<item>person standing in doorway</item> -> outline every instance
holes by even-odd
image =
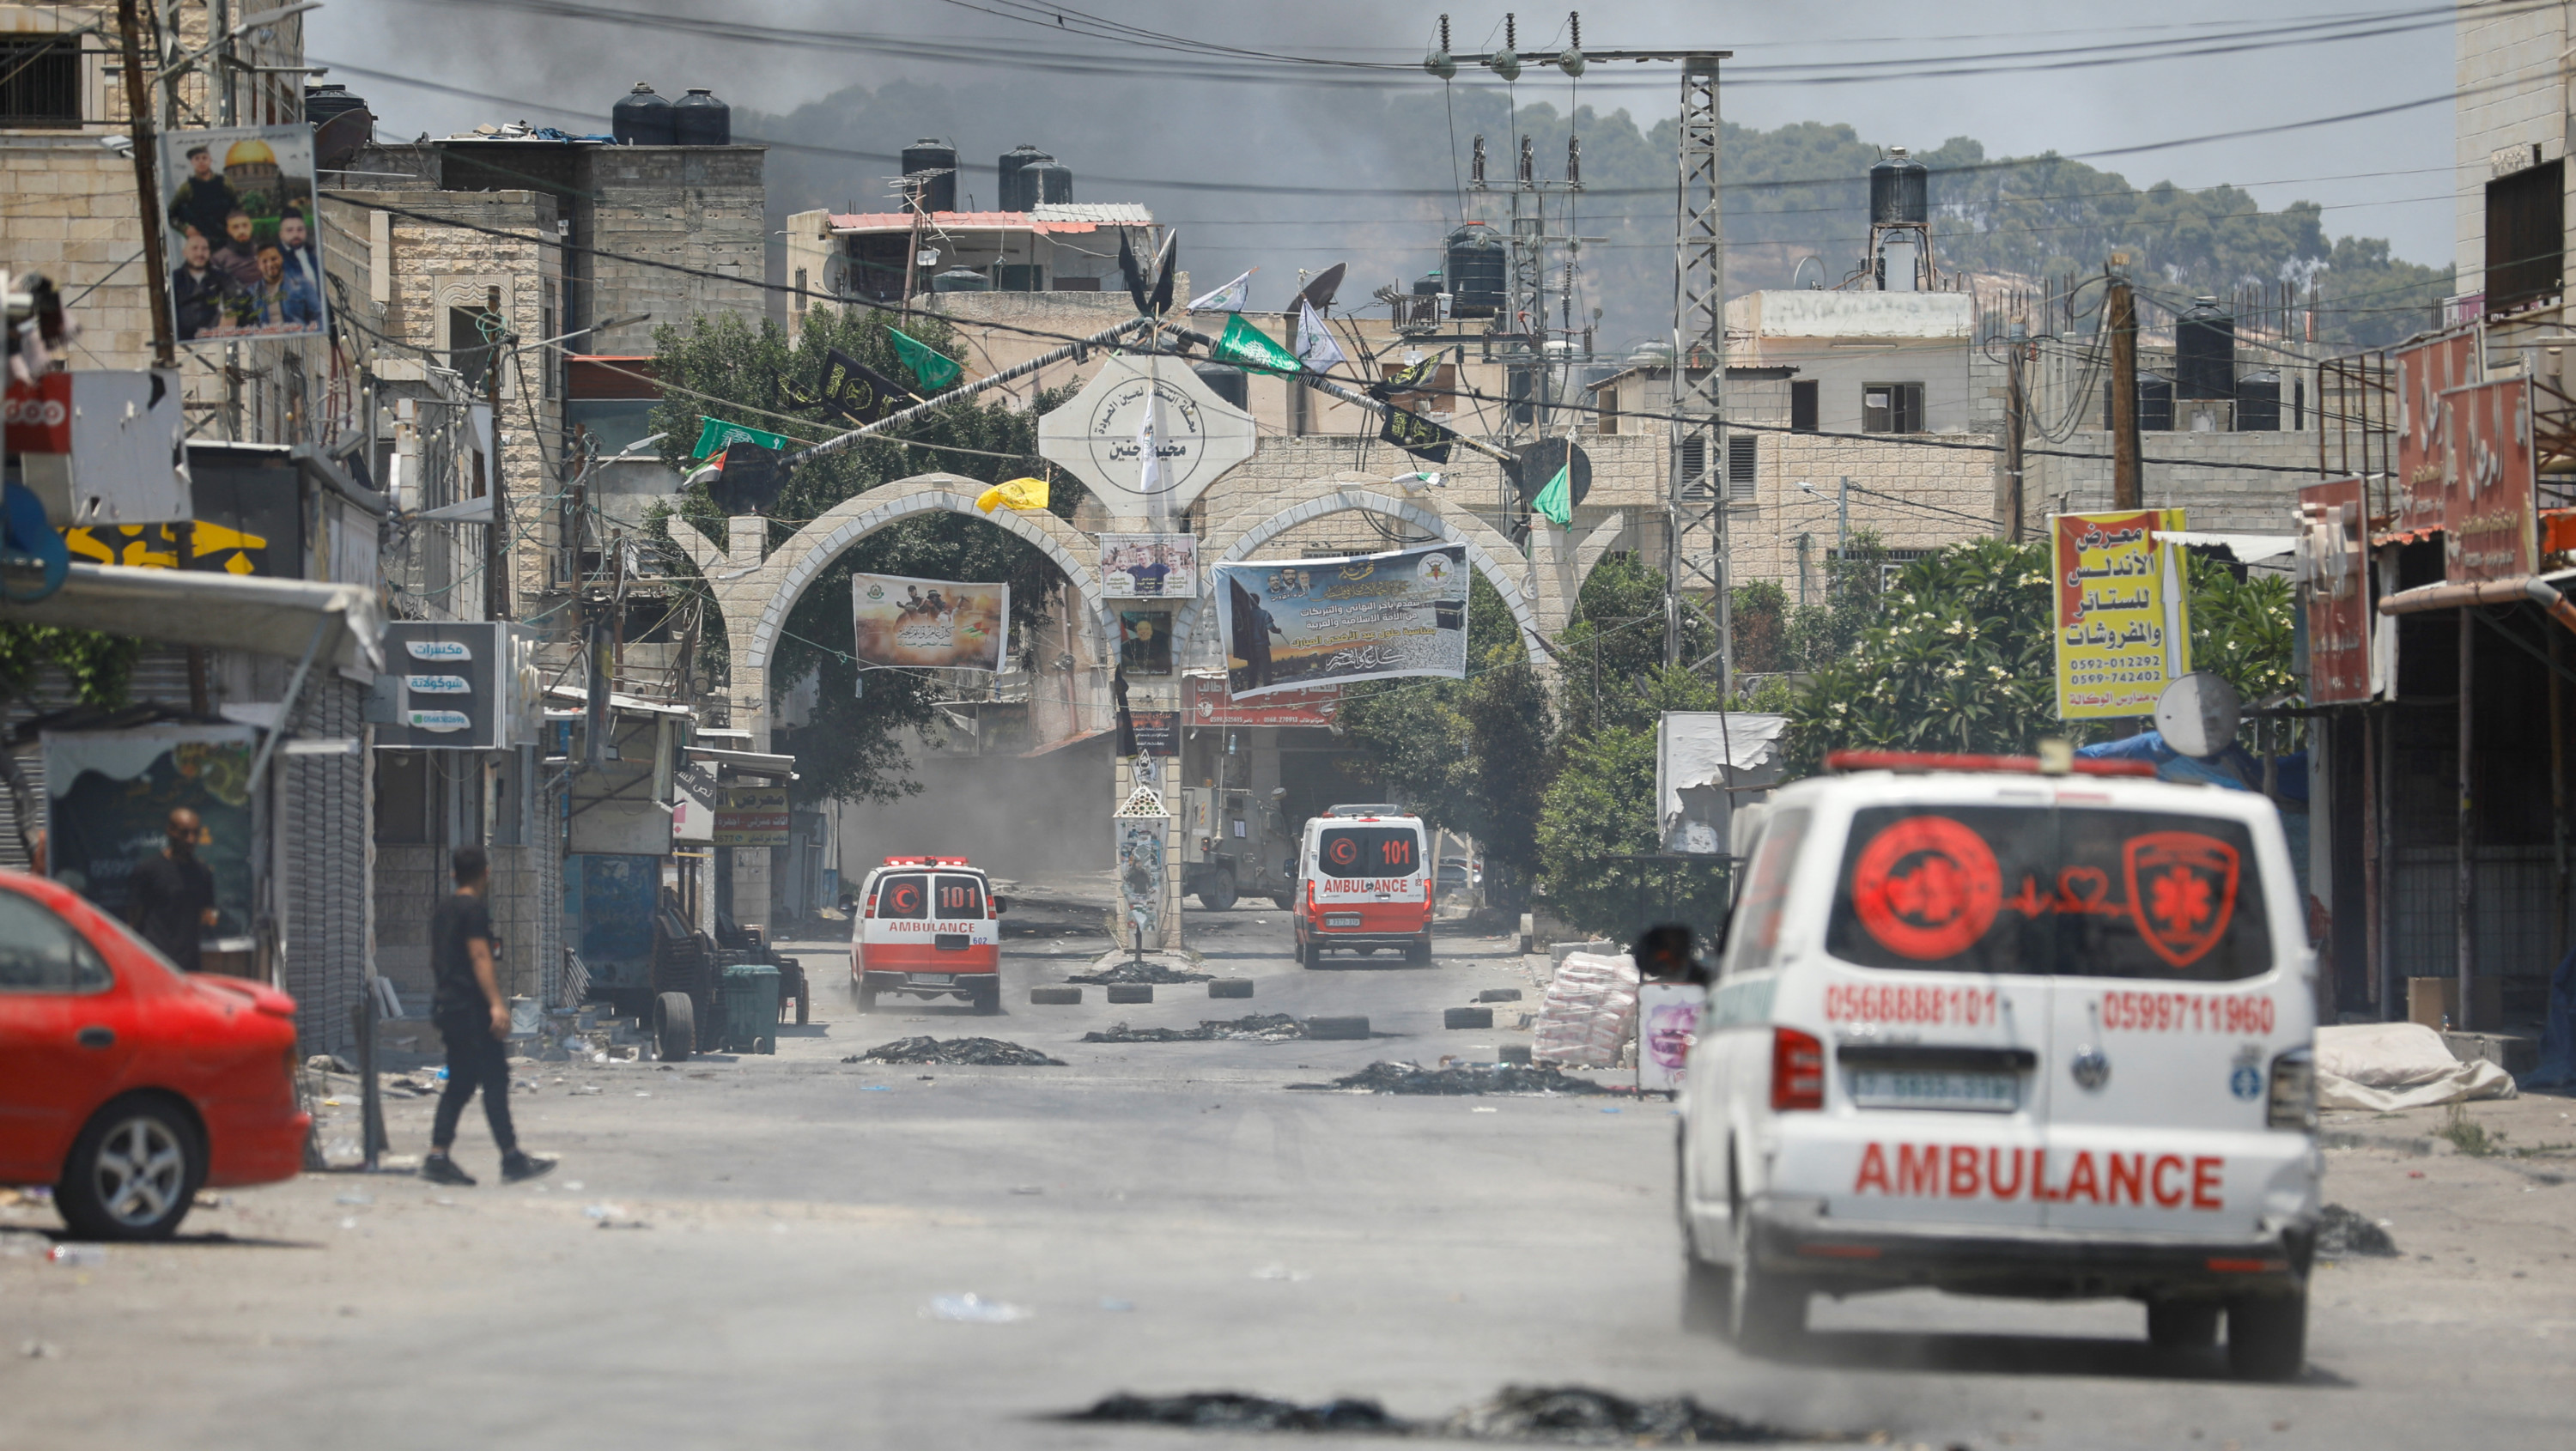
[[[196,853],[204,828],[194,811],[179,807],[168,814],[164,849],[137,867],[130,877],[129,923],[153,947],[181,970],[193,972],[201,968],[201,931],[215,926],[219,920],[211,871]]]
[[[555,1160],[528,1156],[519,1149],[508,1105],[509,1071],[505,1045],[511,1028],[509,1006],[499,987],[486,893],[489,879],[486,853],[481,847],[463,846],[452,854],[455,891],[438,906],[431,921],[431,951],[434,982],[433,1017],[447,1048],[448,1080],[434,1112],[431,1151],[422,1164],[421,1177],[435,1183],[469,1186],[477,1182],[453,1161],[450,1150],[466,1103],[480,1090],[490,1131],[500,1152],[503,1182],[514,1183],[539,1177],[555,1167]]]

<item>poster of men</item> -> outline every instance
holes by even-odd
[[[183,343],[325,336],[326,306],[311,127],[295,125],[176,131],[161,136],[159,163],[163,189],[171,304],[177,338]]]
[[[1464,677],[1468,578],[1463,546],[1446,545],[1360,556],[1219,564],[1213,567],[1232,699],[1238,700],[1336,682],[1408,676]]]
[[[1100,538],[1104,593],[1110,598],[1194,598],[1198,592],[1195,536],[1190,534],[1104,534]]]
[[[1009,585],[1000,583],[972,583],[870,574],[853,575],[855,654],[862,667],[956,668],[1000,671],[1007,657]]]

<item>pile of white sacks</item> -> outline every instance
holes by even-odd
[[[1607,1068],[1619,1066],[1634,1037],[1640,977],[1628,954],[1610,955],[1569,952],[1546,989],[1535,1029],[1531,1060],[1568,1067]]]

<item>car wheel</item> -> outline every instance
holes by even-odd
[[[683,1061],[690,1056],[695,1044],[696,1035],[694,1002],[686,993],[667,992],[659,995],[655,1002],[655,1040],[658,1056],[665,1062]]]
[[[878,994],[877,989],[862,985],[855,989],[857,1010],[862,1014],[873,1013],[876,1009]]]
[[[2217,1343],[2222,1306],[2214,1302],[2184,1301],[2150,1301],[2147,1305],[2147,1335],[2152,1346],[2164,1350],[2196,1350],[2209,1348]]]
[[[170,1237],[187,1214],[205,1171],[205,1153],[194,1125],[174,1104],[148,1097],[113,1101],[90,1121],[74,1144],[57,1197],[59,1212],[74,1234],[94,1240],[144,1240]]]
[[[1212,882],[1204,886],[1196,893],[1203,908],[1218,911],[1229,910],[1239,898],[1235,874],[1230,870],[1221,870],[1214,874]]]
[[[1417,964],[1428,964],[1432,959],[1432,943],[1426,936],[1418,941],[1407,944],[1404,955],[1407,962]]]
[[[1758,1265],[1753,1251],[1750,1207],[1739,1200],[1734,1209],[1735,1261],[1729,1274],[1728,1330],[1738,1350],[1750,1355],[1771,1355],[1783,1350],[1804,1332],[1809,1295],[1804,1287]]]
[[[2275,1381],[2294,1379],[2304,1367],[2307,1320],[2307,1299],[2304,1287],[2290,1294],[2246,1297],[2227,1302],[2227,1354],[2230,1371],[2240,1379]]]
[[[977,989],[970,998],[973,1010],[978,1015],[990,1016],[999,1014],[1001,1010],[1001,997],[998,983]]]
[[[1274,893],[1270,898],[1278,910],[1285,911],[1293,911],[1295,907],[1295,899],[1292,894],[1284,893]]]
[[[1319,965],[1321,953],[1316,945],[1309,941],[1297,943],[1297,959],[1301,968],[1314,969]]]

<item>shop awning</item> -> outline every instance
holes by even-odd
[[[152,643],[240,650],[300,659],[313,643],[317,626],[325,629],[316,662],[373,674],[383,669],[383,621],[374,594],[360,585],[252,577],[197,571],[72,563],[62,589],[43,600],[30,603],[0,601],[0,620],[137,636]]]
[[[2503,605],[2524,602],[2537,604],[2562,625],[2576,632],[2576,603],[2571,603],[2558,587],[2558,580],[2576,580],[2576,570],[2543,576],[2521,576],[2491,581],[2425,585],[2384,596],[2377,605],[2380,613],[2393,616],[2482,605]]]
[[[2193,531],[2154,530],[2155,538],[2183,545],[2228,549],[2237,563],[2251,564],[2293,552],[2297,542],[2295,535],[2272,535]]]
[[[692,745],[685,751],[688,760],[722,766],[741,773],[775,776],[793,776],[795,757],[791,754],[779,754],[704,747]]]

